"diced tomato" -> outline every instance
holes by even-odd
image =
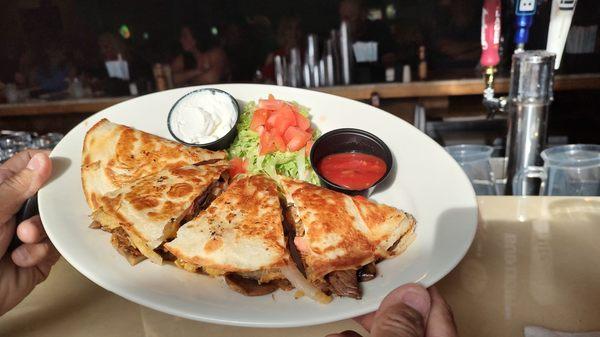
[[[259,100],[259,108],[264,109],[272,110],[276,110],[280,108],[285,104],[283,101],[275,99],[273,95],[271,94],[270,94],[268,99],[266,100],[263,99]]]
[[[254,131],[257,131],[259,126],[264,125],[266,122],[268,115],[268,111],[264,109],[257,109],[253,114],[253,116],[250,125],[250,129]]]
[[[260,154],[263,155],[276,151],[297,151],[305,147],[305,152],[308,157],[312,144],[312,140],[308,146],[307,142],[311,140],[313,131],[309,119],[299,113],[299,108],[294,104],[277,99],[270,93],[268,98],[259,100],[258,108],[254,113],[250,126],[251,130],[258,132],[259,136]]]
[[[273,135],[273,138],[277,151],[284,152],[286,151],[286,145],[281,135]]]
[[[283,136],[285,142],[288,143],[297,133],[297,131],[295,131],[300,129],[296,127],[289,127],[286,131]]]
[[[248,163],[244,160],[238,157],[237,157],[230,159],[229,166],[229,174],[231,178],[235,177],[239,174],[246,173],[247,171],[247,167]]]
[[[265,124],[259,124],[259,123],[256,118],[255,120],[254,117],[251,121],[249,128],[253,131],[258,132],[258,128],[264,125]]]
[[[283,135],[287,129],[291,126],[295,126],[295,120],[292,115],[291,117],[283,113],[274,113],[268,118],[267,123],[267,128],[275,134]]]
[[[260,147],[259,154],[263,155],[274,152],[276,150],[276,146],[273,137],[268,131],[264,131],[260,136],[259,143],[260,143]]]
[[[311,135],[295,126],[290,126],[285,132],[283,136],[284,139],[286,143],[288,143],[294,138],[300,137],[300,139],[304,139],[304,143],[301,145],[303,146],[305,145],[307,141],[311,138]]]
[[[266,121],[265,125],[269,130],[273,128],[276,123],[277,120],[279,115],[277,114],[270,114]]]
[[[296,125],[302,130],[307,130],[309,129],[311,125],[309,119],[299,113],[295,113],[295,115]]]
[[[310,152],[313,144],[314,142],[313,140],[309,140],[305,146],[305,156],[308,157],[310,156]]]
[[[294,152],[299,150],[303,148],[306,144],[306,138],[305,138],[301,136],[297,136],[293,138],[287,143],[287,147],[290,151]]]
[[[303,131],[296,127],[289,127],[284,136],[284,140],[286,140],[287,146],[290,151],[297,151],[304,147],[311,138],[310,134]]]
[[[290,119],[294,121],[294,126],[296,126],[296,122],[295,113],[292,108],[289,104],[286,104],[282,106],[277,112],[285,115],[287,119]]]

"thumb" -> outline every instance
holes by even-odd
[[[431,303],[431,299],[429,294],[426,289],[419,285],[415,284],[410,284],[398,288],[393,291],[384,299],[375,315],[372,326],[371,333],[371,337],[422,337],[425,333],[425,323],[429,314]]]
[[[48,156],[43,153],[36,153],[29,161],[24,169],[9,177],[0,183],[0,199],[2,199],[2,203],[0,203],[0,224],[6,223],[10,218],[18,212],[21,206],[26,200],[34,195],[42,186],[49,177],[51,173],[51,162]]]

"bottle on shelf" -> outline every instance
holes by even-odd
[[[385,81],[388,82],[394,82],[395,80],[395,67],[389,67],[385,69]]]
[[[370,100],[370,104],[375,107],[380,107],[380,95],[376,92],[372,92],[371,95]]]
[[[418,70],[418,74],[419,80],[426,80],[427,78],[428,73],[426,57],[426,51],[425,46],[420,46],[418,52],[419,61]]]
[[[408,83],[412,81],[412,78],[410,65],[406,64],[403,66],[402,81],[404,83]]]

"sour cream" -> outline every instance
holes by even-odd
[[[192,144],[205,144],[213,142],[225,136],[235,125],[238,116],[237,107],[233,101],[231,96],[223,92],[211,90],[200,90],[192,93],[185,96],[174,106],[169,118],[169,123],[170,129],[174,136],[181,141]]]

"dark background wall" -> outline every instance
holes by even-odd
[[[150,62],[167,61],[178,49],[177,37],[182,23],[195,22],[217,27],[222,36],[233,23],[243,30],[248,30],[248,24],[265,19],[269,27],[253,36],[253,45],[240,53],[264,53],[273,48],[275,31],[279,20],[283,17],[293,15],[300,18],[304,32],[326,34],[330,29],[338,27],[338,0],[306,0],[302,1],[270,0],[253,1],[243,0],[177,0],[173,1],[155,0],[108,1],[102,0],[22,0],[12,1],[2,0],[0,15],[0,78],[5,80],[12,73],[20,54],[26,50],[46,41],[59,40],[67,46],[78,60],[85,63],[100,62],[98,53],[97,36],[104,32],[117,33],[120,26],[126,24],[132,33],[131,38],[125,42]],[[478,48],[482,0],[366,0],[367,7],[385,9],[391,5],[396,9],[395,18],[386,20],[395,39],[400,57],[399,62],[415,62],[417,44],[430,44],[441,34],[452,34],[456,37],[472,43],[473,48]],[[596,43],[596,53],[588,55],[566,55],[562,72],[600,71],[599,53],[600,43]],[[545,48],[550,1],[544,0],[535,19],[528,48]],[[579,0],[573,24],[588,25],[600,23],[600,0]],[[503,0],[504,14],[503,30],[510,35],[512,28],[512,0]],[[504,71],[507,70],[513,42],[510,38],[505,41]],[[475,76],[477,59],[473,58],[467,63]],[[465,18],[459,29],[453,22],[458,15]],[[259,60],[263,55],[250,56]]]

